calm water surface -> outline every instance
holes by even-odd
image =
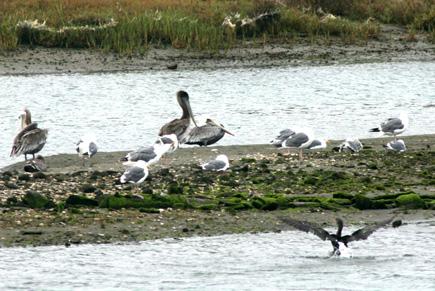
[[[375,233],[366,241],[351,243],[351,257],[328,258],[331,245],[310,234],[293,231],[279,233],[234,235],[178,240],[169,239],[143,242],[138,244],[116,245],[84,245],[67,248],[63,247],[14,248],[0,249],[0,290],[190,290],[284,290],[288,289],[313,290],[435,290],[435,270],[433,263],[435,259],[435,240],[432,236],[435,232],[435,220],[405,225],[397,229],[382,229]]]
[[[372,137],[377,135],[368,133],[367,129],[375,126],[386,117],[404,110],[409,111],[411,124],[407,134],[435,133],[435,62],[412,62],[310,67],[254,68],[219,70],[183,71],[152,71],[129,73],[95,74],[89,75],[76,74],[25,76],[0,76],[0,133],[0,167],[13,162],[8,156],[13,138],[18,130],[18,115],[25,106],[31,109],[34,121],[38,121],[41,127],[49,129],[49,139],[42,153],[46,155],[57,153],[74,153],[74,145],[81,135],[92,132],[96,135],[102,151],[124,150],[151,143],[163,124],[180,115],[180,110],[175,99],[175,92],[180,89],[188,90],[194,114],[214,117],[235,133],[235,137],[225,137],[219,145],[266,143],[283,127],[312,126],[318,136],[335,139],[343,139],[349,136]]]

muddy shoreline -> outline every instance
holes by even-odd
[[[305,162],[299,164],[297,154],[280,151],[268,145],[234,146],[180,149],[168,156],[163,163],[151,168],[150,178],[139,187],[120,185],[118,181],[123,169],[118,160],[126,152],[98,153],[91,167],[83,167],[77,155],[65,154],[48,157],[49,170],[42,175],[27,175],[22,173],[22,162],[0,170],[0,247],[76,244],[83,243],[110,243],[174,237],[203,236],[251,232],[273,232],[290,229],[279,221],[279,217],[287,216],[321,222],[324,226],[333,225],[335,217],[340,216],[351,224],[367,224],[396,215],[405,221],[433,219],[435,215],[435,151],[435,135],[403,136],[409,150],[402,154],[386,152],[381,145],[390,138],[383,138],[363,140],[365,148],[360,154],[336,153],[330,149],[307,153]],[[225,153],[230,157],[231,169],[224,173],[205,173],[198,168],[199,163],[219,153]],[[403,198],[417,198],[416,201],[402,203]],[[37,201],[40,197],[44,197],[43,204]],[[334,141],[333,146],[340,141]]]
[[[246,43],[242,46],[226,50],[210,52],[168,48],[152,48],[142,55],[136,55],[126,56],[93,50],[85,50],[32,47],[22,47],[15,51],[6,51],[0,52],[0,76],[11,75],[53,74],[72,73],[101,73],[156,70],[164,70],[176,66],[176,70],[215,69],[284,66],[310,66],[344,64],[388,62],[423,61],[435,61],[435,44],[428,42],[425,35],[415,35],[410,42],[406,28],[384,25],[378,39],[352,44],[347,44],[336,38],[311,40],[304,38],[299,38],[292,40],[269,41],[265,44],[255,43]]]

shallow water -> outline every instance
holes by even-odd
[[[116,245],[84,245],[67,248],[58,246],[29,248],[14,248],[0,249],[0,290],[35,290],[173,290],[278,290],[291,289],[314,290],[435,290],[435,269],[433,268],[435,243],[433,236],[435,232],[435,220],[405,225],[397,229],[381,229],[365,241],[351,243],[351,257],[328,257],[331,247],[329,243],[320,240],[313,235],[295,231],[289,231],[278,233],[230,235],[179,240],[169,239],[143,242],[138,244]]]
[[[34,121],[39,122],[41,128],[49,128],[49,139],[41,154],[74,153],[75,144],[81,135],[92,132],[97,136],[101,151],[125,150],[151,143],[162,125],[181,114],[175,99],[175,92],[180,89],[188,90],[194,114],[214,117],[235,133],[235,137],[227,136],[218,143],[222,145],[238,144],[267,143],[281,128],[306,126],[313,127],[317,136],[333,139],[343,139],[350,136],[373,137],[378,135],[368,133],[368,129],[376,126],[385,118],[404,110],[410,113],[410,127],[406,134],[435,133],[435,62],[411,62],[407,63],[388,63],[311,67],[247,68],[243,69],[179,71],[155,71],[83,75],[77,74],[22,76],[0,76],[0,129],[2,133],[0,141],[0,167],[13,162],[8,156],[13,138],[19,127],[17,117],[25,106],[32,110]]]

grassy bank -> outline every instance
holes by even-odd
[[[186,1],[172,0],[140,1],[130,0],[126,1],[78,0],[61,1],[57,0],[11,0],[0,3],[0,49],[14,49],[21,45],[37,45],[46,47],[77,48],[93,48],[124,53],[141,52],[152,46],[167,46],[205,50],[228,48],[246,41],[264,42],[275,39],[282,41],[292,41],[296,38],[303,37],[313,41],[338,37],[348,43],[364,41],[377,36],[379,32],[379,23],[392,23],[406,25],[417,30],[433,31],[435,10],[435,5],[428,1],[407,0],[399,1],[330,1],[326,0],[272,1],[249,1],[245,0],[231,1],[202,1],[198,0]]]

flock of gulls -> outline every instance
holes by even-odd
[[[160,161],[165,154],[173,152],[182,144],[205,146],[214,144],[223,138],[225,134],[234,135],[221,124],[207,117],[205,125],[198,125],[192,112],[188,93],[184,91],[178,91],[175,98],[182,110],[181,117],[164,124],[161,128],[154,144],[141,147],[134,151],[130,152],[120,160],[127,168],[120,179],[122,183],[129,183],[140,184],[147,178],[150,166]],[[24,155],[26,163],[23,170],[30,172],[45,171],[47,167],[44,158],[40,155],[34,156],[42,150],[47,140],[48,130],[39,128],[37,123],[32,121],[30,111],[26,108],[19,117],[21,121],[21,127],[14,139],[10,155],[14,157]],[[326,149],[329,140],[317,139],[310,128],[302,129],[288,128],[281,131],[270,143],[277,148],[299,150],[299,160],[303,161],[303,150]],[[393,136],[393,140],[384,145],[387,150],[402,152],[406,150],[406,146],[403,140],[397,139],[397,135],[401,134],[408,128],[409,120],[406,113],[401,113],[398,117],[390,118],[381,123],[379,127],[370,129],[370,132],[381,132],[386,135]],[[83,165],[85,165],[85,160],[93,157],[99,150],[94,136],[85,136],[76,143],[76,150],[79,156],[83,158]],[[229,168],[229,158],[225,155],[219,155],[213,160],[201,165],[202,169],[208,171],[224,171]],[[333,149],[339,152],[346,152],[357,153],[363,149],[363,145],[358,138],[349,138]],[[28,155],[32,155],[32,159],[28,160]]]
[[[169,122],[162,126],[154,143],[149,146],[143,146],[121,158],[120,162],[127,168],[120,178],[120,183],[132,183],[137,185],[145,181],[149,174],[148,167],[160,161],[165,154],[173,152],[182,144],[209,146],[219,141],[225,134],[234,135],[221,124],[211,119],[207,119],[204,125],[198,126],[191,109],[188,92],[178,90],[176,97],[178,103],[182,110],[182,116]],[[41,155],[34,156],[42,150],[47,140],[48,130],[39,128],[37,123],[32,121],[30,111],[26,108],[19,117],[21,121],[21,127],[14,139],[10,155],[14,157],[24,155],[25,161],[24,170],[30,172],[45,171],[47,167],[44,159]],[[333,254],[340,255],[339,242],[347,247],[347,243],[366,238],[377,229],[388,224],[391,220],[381,222],[373,226],[366,227],[346,236],[341,235],[343,224],[342,219],[337,219],[338,229],[337,234],[331,234],[318,226],[307,222],[294,220],[289,218],[283,218],[282,221],[300,230],[312,233],[324,240],[330,240],[333,246]],[[325,149],[329,140],[317,139],[311,129],[304,129],[288,128],[279,132],[278,136],[270,142],[275,147],[285,149],[299,149],[299,162],[303,161],[303,150]],[[370,129],[370,132],[381,132],[386,135],[393,136],[393,140],[384,145],[387,150],[402,152],[407,149],[403,140],[397,139],[397,135],[403,133],[408,127],[409,122],[408,117],[405,113],[401,113],[399,117],[389,118],[381,123],[379,127]],[[76,143],[76,151],[83,160],[83,166],[86,159],[90,159],[99,151],[94,136],[85,136]],[[229,158],[222,153],[213,160],[200,165],[204,171],[226,171],[229,167]],[[346,152],[357,153],[363,149],[363,145],[358,138],[349,138],[333,149],[339,152]],[[28,155],[32,155],[32,159],[28,160]]]

